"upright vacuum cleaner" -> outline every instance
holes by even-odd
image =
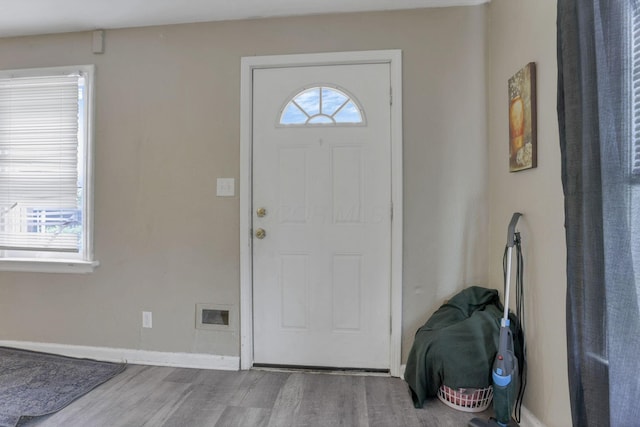
[[[468,423],[469,427],[494,427],[519,426],[512,419],[513,406],[517,406],[516,422],[520,421],[520,407],[526,383],[526,369],[523,325],[524,317],[523,294],[522,280],[523,276],[523,261],[520,243],[520,233],[515,231],[516,225],[521,214],[514,212],[508,228],[507,243],[503,260],[504,280],[505,285],[504,296],[504,314],[501,320],[498,350],[492,368],[493,393],[495,417],[488,420],[474,418]],[[519,365],[514,348],[514,340],[509,317],[509,308],[512,253],[515,245],[517,256],[516,283],[516,296],[517,316],[515,320],[515,330],[520,342],[522,343],[521,356],[523,362],[522,371],[519,370]]]

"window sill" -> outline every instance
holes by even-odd
[[[0,271],[26,272],[49,273],[72,273],[83,274],[92,273],[99,265],[99,261],[80,261],[58,260],[9,259],[0,260]]]

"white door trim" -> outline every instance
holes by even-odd
[[[252,78],[254,69],[298,66],[339,65],[370,63],[390,63],[392,99],[391,112],[391,189],[393,208],[393,215],[391,223],[391,288],[390,363],[390,372],[392,376],[399,376],[401,359],[402,287],[402,223],[403,215],[402,108],[402,83],[401,50],[368,51],[245,57],[241,59],[241,105],[240,128],[240,317],[240,361],[241,369],[250,369],[253,364],[253,306],[251,213],[252,189],[252,124],[253,86]]]

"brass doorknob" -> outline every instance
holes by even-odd
[[[257,217],[264,217],[266,214],[266,209],[263,207],[261,207],[257,209],[256,212]]]
[[[258,228],[255,233],[256,238],[261,239],[262,239],[266,236],[266,232],[264,229],[260,228]]]

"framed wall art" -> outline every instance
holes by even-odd
[[[508,80],[509,90],[509,172],[515,172],[537,167],[537,134],[536,111],[536,70],[535,63],[531,62]]]

